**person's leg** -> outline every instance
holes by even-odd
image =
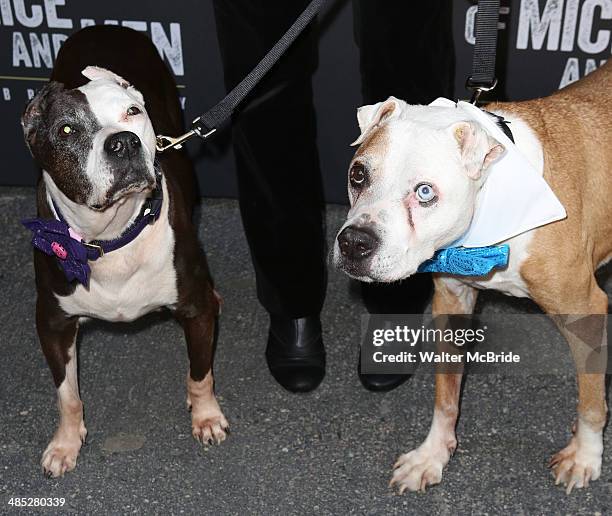
[[[360,50],[360,60],[363,98],[365,105],[381,101],[392,95],[413,104],[427,104],[439,96],[452,97],[454,87],[455,57],[452,30],[452,0],[429,0],[425,2],[408,2],[401,0],[389,0],[382,2],[374,0],[354,0],[355,38]]]
[[[326,286],[326,259],[323,192],[316,142],[316,127],[312,96],[311,77],[317,65],[317,46],[315,30],[310,26],[255,89],[234,120],[233,138],[237,169],[241,214],[256,274],[258,299],[271,316],[271,338],[268,348],[268,362],[272,370],[271,355],[284,355],[283,362],[300,354],[297,367],[306,370],[306,381],[299,380],[300,372],[293,369],[289,376],[273,373],[279,382],[292,390],[309,390],[317,386],[323,375],[322,365],[324,361],[318,317],[323,304]],[[262,0],[214,0],[215,15],[227,90],[233,88],[260,60],[298,16],[308,2],[304,0],[269,2]],[[313,366],[317,373],[310,368],[304,355],[317,355]],[[304,330],[309,337],[313,335],[314,341],[304,343]]]
[[[451,97],[453,92],[455,61],[452,31],[452,2],[448,0],[430,0],[426,2],[408,2],[404,0],[353,0],[355,37],[360,50],[360,60],[363,98],[364,104],[373,104],[394,96],[413,104],[426,104],[440,96]],[[422,313],[431,295],[432,283],[430,274],[418,274],[399,283],[389,284],[362,283],[362,296],[365,306],[370,313],[383,314]],[[400,375],[359,375],[365,387],[375,390],[389,390],[403,382],[408,377]]]
[[[321,177],[315,139],[316,132],[311,83],[311,76],[317,65],[317,49],[315,31],[310,27],[258,86],[235,118],[233,130],[242,218],[256,271],[258,296],[262,304],[270,313],[286,315],[295,318],[319,313],[323,302],[326,283],[325,273],[324,208]],[[231,89],[252,69],[298,16],[308,1],[302,0],[269,3],[264,0],[214,0],[215,14],[227,89]]]

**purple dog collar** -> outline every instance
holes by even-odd
[[[139,214],[126,230],[114,240],[94,240],[86,243],[68,224],[54,202],[53,207],[58,218],[53,220],[38,218],[23,220],[22,224],[34,233],[31,242],[34,248],[39,250],[50,256],[55,256],[69,283],[75,280],[87,287],[91,270],[88,262],[97,260],[106,254],[121,248],[133,241],[147,225],[153,224],[160,216],[163,198],[160,175],[157,179],[157,185],[151,196],[145,201]]]

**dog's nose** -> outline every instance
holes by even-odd
[[[366,229],[353,226],[349,226],[340,232],[337,238],[341,254],[346,258],[356,261],[364,259],[372,254],[378,245],[378,240],[376,236]]]
[[[139,151],[141,146],[141,142],[139,138],[135,133],[127,131],[122,131],[109,136],[104,143],[104,148],[107,154],[121,158],[130,158],[136,155]]]

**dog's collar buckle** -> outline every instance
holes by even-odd
[[[99,258],[101,258],[105,255],[104,250],[102,246],[97,244],[89,243],[82,241],[81,240],[82,245],[83,245],[88,248],[93,249],[99,253]]]

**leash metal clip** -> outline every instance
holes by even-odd
[[[192,136],[196,135],[202,139],[206,139],[216,132],[216,127],[203,134],[201,123],[200,125],[200,116],[192,121],[192,129],[182,135],[177,137],[173,137],[165,135],[156,135],[156,148],[157,152],[161,153],[171,148],[181,149],[184,142]]]
[[[482,93],[483,92],[487,92],[492,90],[496,87],[498,82],[496,77],[492,82],[488,84],[474,82],[471,77],[467,78],[465,87],[473,92],[470,102],[471,104],[476,105]]]
[[[168,149],[173,148],[181,149],[183,142],[195,134],[194,130],[191,130],[186,133],[182,135],[177,137],[173,137],[164,135],[156,135],[156,148],[157,152],[161,153]]]

